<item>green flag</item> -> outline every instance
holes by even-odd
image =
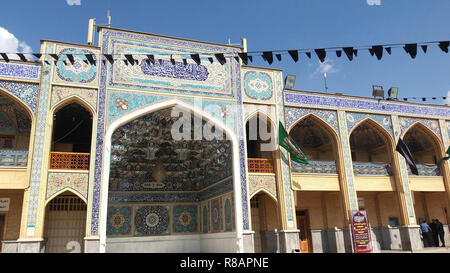
[[[443,162],[443,161],[448,160],[450,159],[450,146],[449,146],[446,152],[446,153],[448,156],[441,159],[438,163],[438,165]]]
[[[309,164],[308,160],[302,151],[299,147],[292,139],[288,134],[280,120],[279,125],[279,140],[278,144],[286,149],[291,155],[291,159],[296,162],[305,164]]]

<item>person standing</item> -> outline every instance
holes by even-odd
[[[439,240],[438,229],[436,221],[436,219],[432,219],[432,221],[429,225],[431,229],[432,237],[433,240],[432,241],[434,247],[439,247]]]
[[[445,232],[444,231],[443,224],[437,219],[435,219],[436,222],[437,232],[439,236],[440,240],[442,244],[441,248],[442,247],[445,247],[445,241],[444,236]],[[437,243],[437,246],[439,246],[439,240]]]
[[[427,221],[423,220],[422,221],[420,224],[421,229],[424,243],[424,247],[431,247],[432,245],[432,237],[431,233],[432,231],[430,227],[426,222]]]

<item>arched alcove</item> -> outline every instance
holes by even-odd
[[[295,173],[329,173],[336,174],[337,172],[336,166],[337,140],[336,136],[332,128],[319,118],[313,115],[308,115],[296,123],[292,128],[289,133],[292,138],[300,147],[310,162],[310,164],[302,164],[291,162],[292,171]]]
[[[74,169],[85,170],[89,169],[89,164],[91,148],[93,122],[92,119],[93,116],[90,109],[81,104],[76,101],[71,100],[61,105],[54,110],[53,128],[51,145],[50,168],[53,169]]]
[[[107,205],[102,205],[102,214],[106,212],[104,233],[105,249],[100,251],[112,252],[121,251],[131,244],[140,244],[139,248],[129,248],[130,251],[151,252],[198,252],[203,247],[210,247],[216,243],[212,241],[216,232],[236,231],[236,221],[230,216],[238,214],[234,201],[234,153],[236,144],[229,131],[208,117],[193,114],[194,110],[177,103],[168,101],[147,107],[116,121],[107,132],[106,141],[110,141],[108,165],[107,179]],[[200,244],[199,233],[207,233],[210,243]],[[189,117],[188,122],[180,126],[181,118]],[[214,137],[203,135],[207,130],[213,132]],[[172,111],[179,113],[179,109],[183,111],[182,117]],[[236,247],[234,243],[223,247]],[[160,238],[167,235],[173,235],[166,239]]]
[[[416,123],[416,124],[408,129],[403,136],[403,140],[408,147],[418,168],[419,176],[440,176],[441,174],[437,162],[441,159],[440,154],[440,145],[439,141],[435,135],[426,127],[420,123]],[[412,175],[412,174],[408,165],[409,174]]]
[[[274,173],[273,157],[275,157],[273,153],[275,144],[274,126],[271,120],[264,114],[258,112],[248,119],[246,123],[246,142],[248,163],[249,173]]]
[[[353,128],[350,134],[350,139],[349,139],[353,164],[353,170],[355,175],[377,175],[392,176],[391,165],[391,143],[388,134],[385,129],[370,119],[366,119]]]
[[[30,136],[32,124],[32,115],[28,108],[17,101],[5,93],[0,92],[0,167],[23,167],[27,166],[27,162],[30,143]]]
[[[45,250],[48,253],[79,253],[84,252],[84,241],[86,226],[87,204],[79,197],[70,191],[66,191],[53,198],[47,203],[46,207],[44,228]]]
[[[251,213],[252,229],[254,232],[254,249],[255,253],[274,253],[279,252],[278,246],[277,233],[280,226],[280,218],[278,213],[277,202],[273,198],[264,191],[260,191],[254,195],[250,200]]]

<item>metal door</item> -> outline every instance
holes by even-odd
[[[46,252],[51,253],[78,253],[83,252],[84,246],[84,240],[86,224],[86,205],[84,201],[77,197],[72,195],[73,196],[58,196],[49,203],[48,212],[46,244]]]

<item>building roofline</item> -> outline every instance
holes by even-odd
[[[25,64],[36,65],[40,66],[41,63],[38,61],[29,61],[25,62],[20,60],[16,60],[10,59],[9,62],[6,62],[6,61],[2,59],[1,61],[0,59],[0,62],[5,63],[12,63]],[[28,53],[22,53],[25,54],[30,54]]]
[[[232,48],[238,49],[242,50],[242,47],[233,45],[222,44],[210,42],[201,41],[188,39],[176,37],[168,36],[143,32],[130,30],[125,29],[115,28],[103,26],[98,26],[98,32],[99,32],[103,29],[105,29],[122,32],[126,32],[144,35],[150,36],[163,38],[180,40],[185,41],[197,43],[207,44],[217,46]]]
[[[45,42],[55,43],[67,45],[78,46],[83,47],[87,47],[96,49],[100,49],[100,47],[98,46],[83,44],[67,42],[58,41],[54,40],[42,39],[40,40],[41,44]]]
[[[341,94],[334,94],[326,93],[315,91],[310,91],[298,90],[288,89],[284,88],[283,92],[293,92],[310,94],[326,96],[343,97],[353,98],[356,99],[363,99],[376,101],[383,100],[387,102],[390,102],[408,104],[424,106],[443,107],[450,108],[450,106],[446,105],[428,104],[423,104],[415,102],[411,102],[398,100],[376,99],[376,98],[365,97],[349,95]]]
[[[256,69],[266,70],[270,70],[282,72],[284,71],[282,69],[272,68],[261,67],[253,66],[245,65],[240,66],[243,68]]]

